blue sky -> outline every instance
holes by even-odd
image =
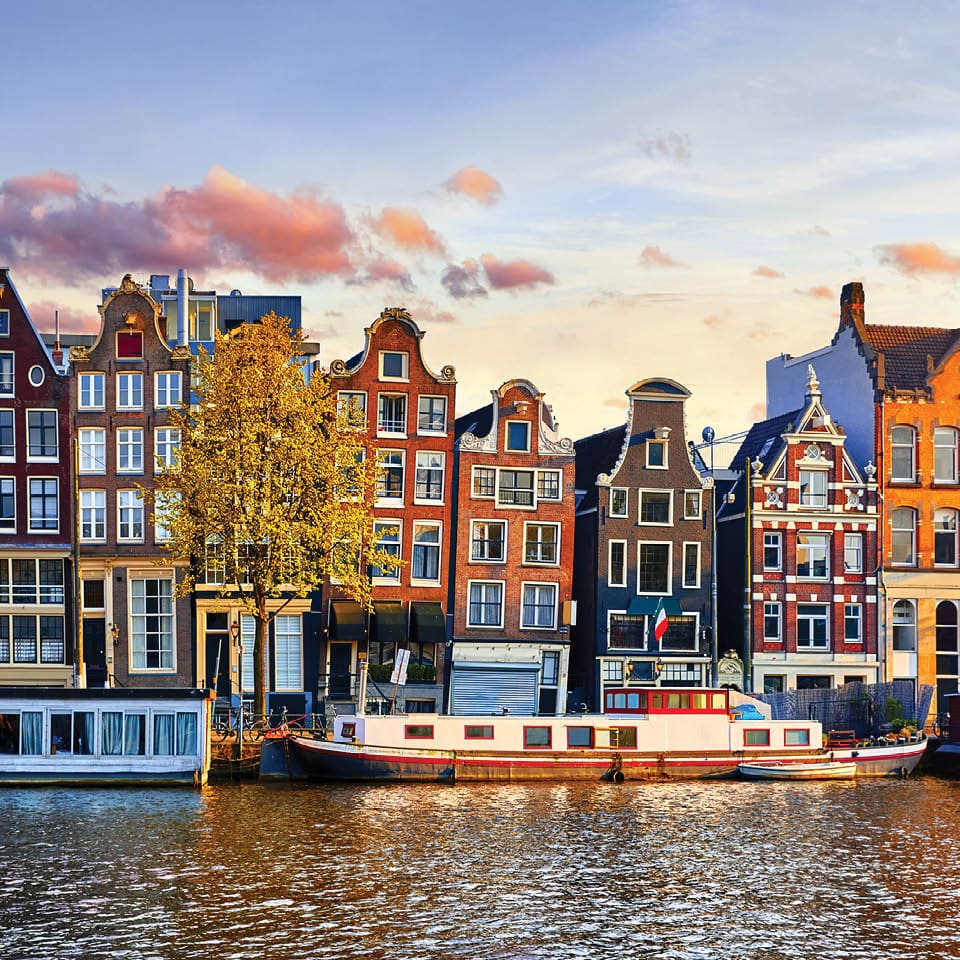
[[[842,283],[864,281],[868,321],[960,326],[956,284],[960,268],[960,64],[954,50],[960,14],[953,5],[706,3],[227,3],[40,3],[5,13],[4,120],[7,147],[0,169],[0,253],[41,328],[51,326],[54,307],[76,328],[93,324],[101,286],[184,266],[201,286],[301,293],[305,325],[322,343],[326,360],[349,356],[362,346],[363,330],[385,305],[405,304],[426,331],[424,350],[432,366],[457,365],[461,412],[487,401],[490,389],[513,377],[529,377],[547,394],[565,433],[577,437],[623,421],[626,388],[649,375],[673,377],[693,391],[688,417],[692,436],[708,421],[722,434],[744,428],[762,412],[764,360],[780,352],[803,353],[833,336]]]

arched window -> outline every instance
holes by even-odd
[[[936,645],[937,713],[945,713],[947,709],[946,697],[958,691],[958,675],[960,675],[960,658],[958,654],[958,618],[957,605],[951,601],[941,601],[936,607]]]
[[[935,512],[934,520],[935,564],[942,566],[957,566],[957,511],[953,509],[940,509]]]
[[[951,427],[939,427],[934,430],[934,482],[957,483],[957,430]]]
[[[891,560],[893,564],[899,565],[912,566],[916,564],[916,512],[913,508],[901,507],[893,510],[891,516],[892,535],[891,540]]]
[[[908,426],[894,426],[891,432],[891,479],[899,481],[915,481],[915,432],[913,428]]]
[[[916,610],[912,600],[899,600],[894,603],[893,610],[893,650],[898,651],[916,651]]]

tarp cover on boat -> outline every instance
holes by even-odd
[[[514,715],[535,715],[537,711],[539,674],[541,669],[537,663],[505,663],[455,662],[452,669],[451,682],[451,695],[452,713],[459,715],[489,715],[502,713],[505,707]]]

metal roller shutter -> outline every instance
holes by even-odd
[[[452,713],[459,715],[489,715],[502,713],[504,708],[508,708],[511,714],[525,716],[536,715],[538,698],[539,666],[535,664],[478,663],[463,662],[453,664],[451,683]]]

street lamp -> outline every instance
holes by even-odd
[[[717,599],[718,595],[717,576],[717,544],[716,521],[716,483],[714,471],[714,453],[715,431],[711,426],[706,426],[702,432],[703,442],[709,445],[710,457],[710,475],[712,487],[711,494],[711,638],[710,642],[711,662],[711,685],[716,686],[718,682],[717,617]]]

